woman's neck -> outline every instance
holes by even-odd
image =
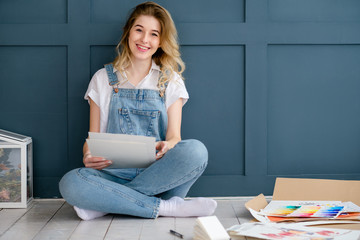
[[[127,73],[128,81],[131,83],[135,86],[143,79],[146,77],[150,70],[152,64],[151,59],[149,63],[149,61],[132,61],[132,64],[126,69]]]

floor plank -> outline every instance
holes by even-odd
[[[218,217],[219,221],[221,222],[225,229],[237,224],[239,224],[239,219],[238,221],[237,215],[230,201],[223,200],[219,200],[217,201],[218,205],[217,208],[214,214],[214,215]]]
[[[22,216],[20,218],[16,223],[1,236],[1,240],[7,240],[7,239],[11,240],[18,239],[27,240],[33,239],[50,220],[59,209],[64,203],[64,201],[55,201],[50,200],[46,201],[38,201],[34,203],[33,207]]]
[[[175,218],[175,231],[183,235],[184,239],[185,240],[191,240],[193,236],[193,229],[195,225],[196,221],[196,218],[194,217],[192,218]],[[178,239],[180,238],[176,238],[174,239]]]
[[[139,240],[153,240],[155,235],[157,240],[161,240],[174,239],[174,236],[170,234],[169,230],[175,228],[175,218],[161,217],[160,217],[156,219],[146,219],[143,224],[143,226]]]
[[[81,221],[73,233],[70,238],[72,240],[97,240],[104,239],[104,238],[113,219],[113,215],[106,215],[106,216],[89,221]]]
[[[77,216],[71,205],[65,203],[50,221],[46,225],[35,237],[34,240],[40,240],[53,239],[51,240],[69,239],[81,221]]]
[[[114,216],[113,220],[108,230],[104,239],[109,240],[138,240],[140,236],[143,227],[144,219],[131,217],[117,215],[115,216]]]
[[[174,230],[182,234],[185,240],[191,240],[193,236],[193,229],[195,225],[196,217],[190,218],[180,218],[160,217],[156,219],[144,219],[135,217],[119,215],[110,215],[89,221],[83,221],[78,218],[72,207],[63,200],[35,200],[33,205],[27,209],[4,209],[0,210],[0,240],[14,240],[21,239],[48,240],[52,239],[56,240],[69,239],[76,240],[80,239],[93,240],[103,239],[108,240],[146,240],[155,239],[159,240],[166,239],[177,240],[178,238],[170,234],[170,229]],[[225,228],[241,223],[250,221],[252,218],[250,214],[244,206],[246,199],[227,198],[225,199],[216,199],[218,204],[215,214]],[[244,238],[238,238],[243,240]]]
[[[235,212],[238,219],[240,224],[247,222],[248,222],[253,218],[249,211],[245,208],[245,205],[246,201],[242,200],[230,200],[231,203],[233,207]]]
[[[0,237],[12,226],[27,212],[30,208],[26,209],[2,209],[0,212]]]

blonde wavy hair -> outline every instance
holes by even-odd
[[[121,39],[116,48],[117,56],[113,63],[114,67],[119,71],[124,78],[126,70],[131,64],[131,51],[128,42],[130,31],[138,17],[143,15],[155,17],[159,22],[161,27],[160,40],[161,45],[152,57],[156,64],[160,66],[161,75],[158,81],[158,86],[161,96],[163,96],[165,91],[166,85],[174,75],[174,72],[178,73],[180,77],[184,80],[182,73],[185,69],[185,65],[181,58],[178,41],[177,30],[170,14],[166,9],[154,2],[144,2],[144,3],[137,5],[129,17],[123,29],[123,34]]]

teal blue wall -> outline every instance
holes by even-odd
[[[184,107],[182,137],[201,139],[208,148],[210,155],[208,169],[190,191],[189,196],[222,196],[271,194],[276,176],[289,177],[348,179],[360,179],[360,0],[200,0],[168,1],[157,1],[171,12],[179,33],[182,55],[187,67],[185,74],[190,100]],[[59,180],[66,171],[82,166],[82,145],[88,132],[88,106],[83,97],[92,74],[115,56],[114,48],[121,36],[121,29],[129,10],[142,1],[126,0],[8,0],[0,2],[0,128],[31,136],[34,142],[34,196],[39,197],[60,197],[57,186]]]

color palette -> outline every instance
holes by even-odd
[[[271,210],[271,212],[266,212],[267,216],[268,215],[285,216],[291,214],[300,208],[302,206],[281,206],[281,207],[274,209]]]
[[[342,206],[303,206],[296,211],[288,215],[290,217],[310,217],[329,218],[333,218],[337,217],[340,212],[344,207]]]
[[[298,210],[288,215],[288,217],[313,217],[315,213],[317,213],[321,208],[321,206],[301,206]]]
[[[343,208],[345,207],[341,206],[332,206],[310,205],[296,206],[290,205],[292,206],[280,206],[268,212],[263,212],[267,215],[275,216],[290,217],[294,217],[309,218],[313,217],[324,218],[334,218],[338,216]]]

